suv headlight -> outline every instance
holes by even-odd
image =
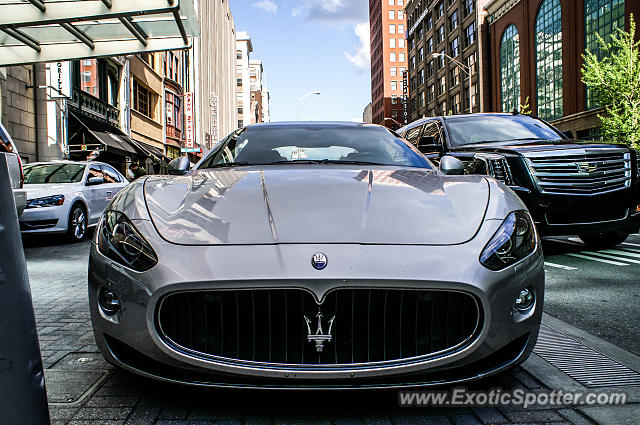
[[[50,196],[33,199],[27,201],[26,208],[39,208],[56,206],[63,205],[65,199],[64,195],[53,195],[55,196]]]
[[[147,241],[141,235],[125,215],[119,212],[113,211],[106,211],[102,216],[98,231],[97,240],[98,248],[101,253],[107,257],[120,264],[140,272],[148,270],[157,264],[157,256]]]
[[[509,215],[484,249],[480,257],[480,261],[485,267],[495,271],[501,270],[517,262],[531,254],[535,249],[537,241],[537,237],[535,227],[530,215],[527,211],[515,211]]]
[[[640,181],[640,150],[638,149],[633,149],[634,153],[635,153],[636,163],[636,176]]]
[[[499,181],[507,185],[514,185],[513,180],[508,162],[504,156],[497,154],[490,154],[480,153],[475,155],[476,159],[480,160],[486,164],[487,174]]]

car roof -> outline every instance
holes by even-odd
[[[316,127],[320,128],[343,127],[347,128],[368,127],[372,127],[387,128],[382,126],[375,124],[351,121],[283,121],[279,122],[259,123],[246,126],[247,129],[256,128],[274,128],[297,127],[301,128]]]
[[[97,161],[82,161],[60,160],[53,160],[51,161],[44,161],[34,162],[24,165],[38,165],[61,164],[73,164],[86,165],[91,164],[106,165],[110,165],[105,163]]]

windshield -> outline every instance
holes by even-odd
[[[426,159],[403,139],[384,128],[372,126],[291,125],[293,126],[265,126],[251,127],[240,133],[234,133],[204,160],[198,168],[251,165],[269,165],[287,163],[308,163],[388,165],[427,168],[432,168]]]
[[[482,115],[447,119],[445,121],[451,141],[455,146],[461,146],[480,143],[531,140],[556,140],[563,139],[562,135],[542,121],[525,115]]]
[[[25,165],[24,170],[24,184],[42,184],[65,183],[76,183],[81,181],[85,167],[86,166],[82,164],[36,164],[32,165]]]

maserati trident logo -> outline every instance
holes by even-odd
[[[319,252],[314,254],[311,261],[312,265],[315,269],[320,270],[324,269],[327,265],[328,261],[326,255],[322,253]]]
[[[579,172],[582,173],[588,174],[593,172],[597,170],[598,168],[597,164],[595,163],[591,163],[586,162],[582,163],[578,163],[576,164]]]
[[[322,312],[319,310],[316,316],[317,318],[317,328],[314,334],[312,328],[312,321],[304,314],[304,319],[306,323],[308,331],[308,341],[315,343],[315,345],[317,352],[322,352],[324,347],[324,342],[332,342],[332,328],[335,318],[334,314],[328,321],[328,330],[324,334],[322,320],[323,316]]]

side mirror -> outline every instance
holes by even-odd
[[[464,163],[460,160],[456,158],[451,156],[445,155],[440,160],[440,169],[444,174],[449,175],[464,175]]]
[[[90,177],[87,182],[86,186],[99,185],[105,183],[105,181],[103,177]]]
[[[561,133],[567,137],[567,138],[572,140],[576,138],[575,137],[572,131],[566,131]]]
[[[441,145],[437,143],[435,137],[431,136],[423,136],[419,139],[417,147],[420,152],[438,152],[442,151]]]
[[[189,160],[185,155],[180,157],[173,160],[168,164],[167,169],[168,174],[173,175],[183,175],[190,171],[190,164]]]

